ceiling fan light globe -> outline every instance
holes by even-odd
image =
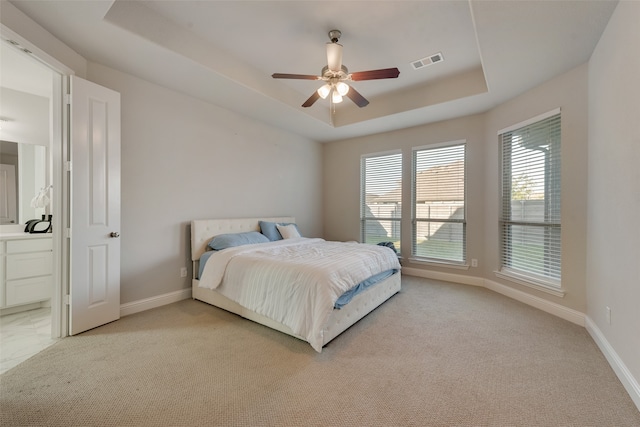
[[[317,90],[318,95],[323,99],[326,99],[329,94],[331,90],[331,89],[330,85],[326,84],[325,84]]]
[[[343,82],[338,82],[336,86],[336,89],[338,93],[342,96],[344,96],[349,92],[350,86],[347,84]]]
[[[340,93],[334,90],[332,94],[332,102],[335,103],[341,103],[343,100],[342,94],[341,96]]]

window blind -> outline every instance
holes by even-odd
[[[445,146],[414,148],[413,155],[412,191],[413,207],[413,227],[412,256],[432,259],[442,262],[464,263],[466,258],[465,179],[465,143],[455,142]]]
[[[402,152],[393,152],[380,155],[363,156],[361,162],[361,242],[375,244],[387,241],[393,242],[396,250],[400,252],[401,236],[400,228],[401,224],[402,196]]]
[[[501,145],[502,187],[500,216],[501,270],[516,273],[535,280],[540,278],[556,287],[560,287],[561,269],[561,168],[561,118],[559,113],[522,127],[506,131],[499,136]]]

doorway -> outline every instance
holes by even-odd
[[[61,149],[62,85],[63,75],[38,59],[20,38],[10,34],[3,26],[0,47],[1,62],[0,79],[1,100],[0,105],[0,139],[2,143],[2,163],[14,164],[15,182],[14,216],[0,227],[3,262],[6,268],[2,272],[3,285],[0,312],[0,344],[2,348],[0,374],[52,344],[66,333],[63,324],[66,316],[62,299],[60,227],[54,226],[51,232],[36,236],[23,233],[27,220],[59,215],[61,211],[61,197],[55,192],[60,186],[61,155],[57,154]],[[44,268],[36,272],[30,267],[23,273],[13,265],[34,255]],[[9,248],[22,246],[26,241],[33,249],[5,250]],[[11,294],[15,290],[21,290],[17,295]]]
[[[9,47],[23,57],[45,66],[49,74],[50,89],[48,124],[49,154],[46,162],[50,167],[50,184],[45,191],[52,190],[47,216],[52,215],[51,223],[52,229],[49,248],[38,247],[33,252],[50,252],[52,290],[50,295],[51,337],[55,339],[82,332],[118,319],[120,315],[120,245],[119,241],[120,215],[120,93],[75,76],[73,70],[5,26],[0,24],[0,45]],[[0,234],[7,232],[7,227],[11,227],[19,233],[19,238],[24,240],[29,238],[20,225],[0,226]],[[8,247],[4,242],[0,256],[8,257],[11,251],[4,251]],[[87,206],[92,215],[90,220],[83,221]],[[7,292],[0,292],[0,304],[6,302]],[[23,269],[30,271],[34,265],[29,264]],[[87,252],[96,255],[87,260]],[[5,282],[7,277],[4,271],[2,276]],[[72,163],[72,158],[81,160]]]

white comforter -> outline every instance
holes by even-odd
[[[384,246],[354,243],[331,242],[320,239],[296,238],[273,242],[248,245],[226,249],[212,255],[205,266],[198,286],[213,289],[244,307],[287,326],[297,335],[306,339],[316,351],[320,352],[323,344],[323,329],[333,309],[336,300],[346,291],[375,274],[392,269],[401,269],[395,253]]]

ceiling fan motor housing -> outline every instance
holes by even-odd
[[[332,70],[327,66],[322,67],[321,76],[323,80],[329,80],[335,78],[340,80],[347,79],[348,75],[348,71],[347,66],[341,65],[341,71],[336,71]]]

